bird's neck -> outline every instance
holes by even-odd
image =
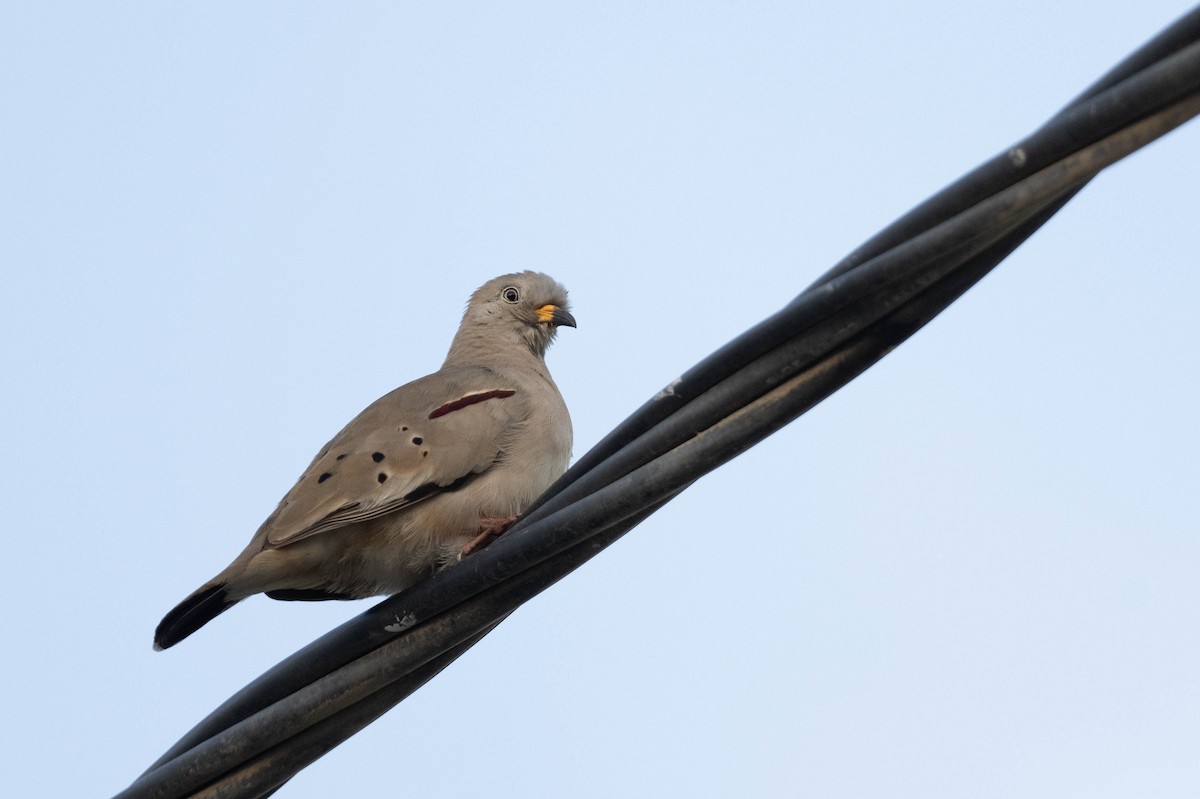
[[[545,370],[544,354],[548,342],[536,337],[526,338],[510,329],[496,330],[483,326],[459,330],[451,344],[444,366],[486,366],[517,365],[532,366],[539,371]]]

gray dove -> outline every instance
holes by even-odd
[[[155,649],[171,647],[241,600],[259,592],[280,600],[350,599],[398,592],[495,537],[566,469],[573,444],[569,413],[543,359],[560,325],[575,326],[564,287],[546,275],[529,271],[495,278],[473,293],[441,369],[396,389],[367,407],[324,447],[233,562],[168,613],[155,631]]]

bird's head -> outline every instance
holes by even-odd
[[[474,293],[468,303],[461,325],[452,345],[448,361],[463,359],[473,351],[492,350],[494,346],[517,341],[523,342],[540,359],[554,339],[559,326],[576,327],[576,321],[570,312],[567,291],[562,285],[547,275],[538,272],[526,271],[501,276],[488,281]]]

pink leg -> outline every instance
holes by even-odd
[[[481,520],[479,533],[463,547],[458,556],[458,561],[471,554],[488,546],[501,535],[513,524],[517,517],[485,517]]]

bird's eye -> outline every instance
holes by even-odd
[[[510,286],[503,289],[501,293],[502,298],[507,302],[512,303],[516,303],[520,297],[518,289],[515,287]]]

